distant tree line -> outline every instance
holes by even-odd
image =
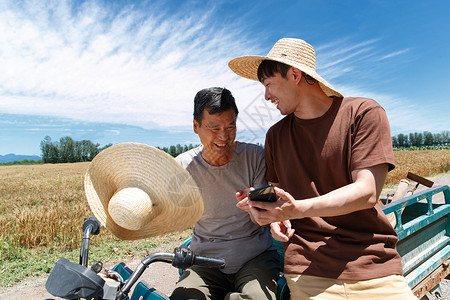
[[[450,145],[450,136],[449,131],[442,131],[444,132],[434,134],[426,131],[422,133],[415,132],[408,135],[404,134],[399,134],[392,137],[393,148],[401,148],[416,147],[418,148],[423,147],[427,147],[431,148],[440,146],[446,148]]]
[[[101,147],[100,144],[95,144],[89,140],[75,141],[68,136],[60,138],[59,142],[53,142],[48,135],[41,141],[42,163],[67,163],[92,161],[97,154],[109,147],[113,145],[111,144]],[[395,150],[436,149],[450,149],[450,131],[445,131],[435,134],[426,131],[422,133],[399,134],[392,137],[392,142]],[[155,147],[166,152],[172,156],[175,157],[182,153],[192,149],[199,145],[184,145],[178,144],[167,147]],[[259,142],[258,145],[263,146]]]
[[[42,154],[42,159],[44,163],[66,163],[81,162],[92,161],[97,154],[113,144],[109,144],[103,147],[100,147],[100,144],[94,144],[89,140],[75,141],[71,138],[67,136],[60,138],[59,142],[53,142],[49,136],[46,136],[41,142],[40,146]]]
[[[99,144],[95,144],[89,140],[75,141],[70,137],[66,136],[61,138],[58,142],[53,142],[49,136],[46,136],[41,142],[40,146],[42,154],[42,163],[68,163],[92,161],[99,152],[113,145],[109,144],[101,148]],[[174,157],[197,146],[198,145],[184,145],[179,144],[166,147],[156,147],[159,149],[166,152]]]
[[[198,146],[199,145],[195,145],[189,144],[191,145],[186,145],[182,146],[181,144],[176,144],[178,145],[174,145],[167,147],[161,147],[163,148],[157,147],[157,148],[164,151],[174,157],[175,157],[182,153],[192,149]]]
[[[43,160],[29,160],[25,159],[25,160],[9,162],[6,162],[0,163],[0,166],[4,166],[19,165],[32,165],[43,164]]]

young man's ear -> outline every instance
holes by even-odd
[[[292,78],[295,82],[297,84],[301,81],[302,75],[302,71],[294,67],[291,67],[289,71],[292,74],[289,74],[293,77]]]

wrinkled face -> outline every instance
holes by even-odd
[[[297,90],[292,77],[292,67],[288,72],[286,78],[283,78],[279,73],[275,73],[274,76],[269,77],[265,77],[262,82],[265,88],[265,99],[274,103],[282,115],[286,115],[295,111],[298,103],[296,99],[296,94]]]
[[[203,116],[201,124],[194,119],[194,132],[199,135],[199,137],[203,146],[202,155],[207,162],[216,165],[222,165],[232,159],[234,151],[234,143],[236,135],[236,116],[233,108],[223,112],[210,115],[207,110],[202,111]]]

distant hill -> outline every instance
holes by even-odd
[[[39,160],[43,159],[39,156],[35,155],[18,155],[11,153],[12,154],[0,155],[0,163],[4,163],[17,161],[28,160]]]

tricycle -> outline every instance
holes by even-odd
[[[83,225],[84,236],[81,246],[79,264],[75,264],[64,258],[56,262],[55,266],[50,274],[46,283],[46,288],[48,292],[54,296],[66,299],[77,299],[81,298],[92,299],[121,299],[152,300],[169,299],[169,297],[158,290],[141,281],[134,287],[137,282],[147,267],[154,262],[160,262],[171,263],[175,268],[184,269],[193,265],[201,265],[213,268],[222,268],[225,263],[224,259],[207,257],[197,255],[186,246],[182,245],[176,248],[173,253],[156,253],[148,256],[143,259],[133,272],[123,262],[116,265],[110,270],[104,269],[101,262],[96,262],[89,267],[88,262],[90,236],[99,234],[101,226],[100,222],[94,217],[85,218]]]

